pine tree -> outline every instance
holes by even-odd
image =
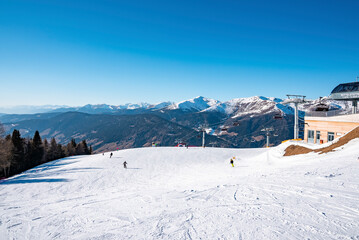
[[[86,140],[83,140],[82,143],[84,149],[84,153],[85,155],[89,155],[90,153],[90,151],[87,144]]]
[[[36,166],[37,164],[35,160],[33,158],[33,150],[32,139],[27,139],[25,140],[24,141],[24,167],[25,169],[29,169]]]
[[[48,162],[48,155],[47,157],[49,149],[49,144],[46,138],[45,138],[43,142],[44,153],[43,158],[43,162]]]
[[[5,133],[5,131],[2,124],[0,122],[0,171],[0,178],[9,176],[9,171],[11,163],[11,158],[10,160],[11,154],[11,145],[10,136],[8,136],[5,138],[3,138]]]
[[[57,158],[62,158],[66,157],[64,148],[63,147],[61,144],[58,144],[57,147]]]
[[[44,153],[44,149],[40,135],[38,131],[36,131],[34,135],[34,137],[32,141],[32,159],[36,164],[37,165],[42,163]]]
[[[8,177],[9,175],[10,168],[11,164],[11,141],[10,141],[6,139],[0,139],[0,178],[3,177]]]
[[[71,139],[71,141],[67,144],[66,151],[66,155],[68,156],[72,156],[76,155],[76,149],[77,145],[75,139]]]
[[[10,172],[14,173],[18,173],[24,170],[25,169],[24,156],[25,158],[24,149],[24,140],[22,139],[19,131],[15,129],[12,134],[11,139],[11,164],[11,168]]]
[[[76,150],[76,155],[84,155],[84,147],[81,141],[78,145],[77,143]]]
[[[77,145],[77,144],[74,138],[72,138],[70,143],[72,148],[75,149]]]
[[[48,161],[51,161],[59,158],[58,153],[57,154],[58,150],[57,143],[55,138],[52,138],[51,140],[49,149],[48,154]]]

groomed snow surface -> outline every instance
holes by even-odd
[[[354,140],[335,152],[319,155],[314,153],[289,157],[282,157],[285,145],[269,149],[165,148],[148,148],[124,150],[115,152],[113,157],[109,159],[109,153],[89,156],[70,157],[42,165],[5,181],[0,184],[0,239],[359,239],[359,140]],[[234,169],[230,166],[229,161],[232,156],[236,157]],[[128,162],[128,169],[123,168],[123,161]]]

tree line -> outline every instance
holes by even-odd
[[[22,172],[44,163],[69,156],[82,155],[87,155],[92,153],[92,146],[88,147],[86,140],[84,140],[77,144],[74,138],[66,145],[62,145],[56,142],[55,138],[51,139],[49,143],[47,139],[42,140],[38,131],[37,130],[32,138],[22,138],[19,131],[15,129],[11,134],[5,136],[5,131],[3,126],[0,122],[0,179],[5,177],[6,178]]]

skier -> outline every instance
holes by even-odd
[[[110,159],[113,155],[113,154],[111,151],[110,155]]]
[[[234,161],[235,157],[232,157],[230,161],[230,163],[232,166],[233,168],[234,166]]]
[[[124,162],[123,163],[125,170],[127,167],[127,162],[126,161]]]

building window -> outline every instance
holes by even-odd
[[[308,143],[314,143],[314,130],[308,130]]]
[[[316,131],[316,143],[319,144],[320,144],[320,131]]]
[[[335,140],[334,139],[334,132],[328,132],[328,142]]]

